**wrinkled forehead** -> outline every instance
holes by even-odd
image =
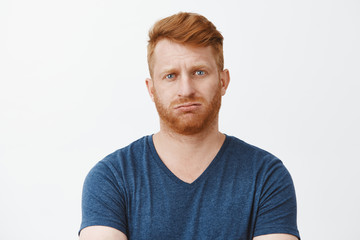
[[[213,50],[211,46],[205,47],[194,46],[187,44],[181,44],[167,39],[163,39],[158,42],[154,50],[152,64],[154,73],[161,68],[178,67],[182,66],[185,67],[190,67],[194,65],[204,65],[216,68],[216,62]]]

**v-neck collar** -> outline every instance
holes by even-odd
[[[210,173],[214,169],[218,162],[220,162],[222,156],[230,142],[230,137],[225,134],[225,139],[221,147],[216,155],[207,168],[202,172],[200,176],[191,183],[189,183],[185,182],[176,176],[164,163],[160,158],[155,148],[155,146],[153,140],[153,135],[151,135],[147,136],[147,141],[149,149],[150,147],[151,154],[154,160],[157,164],[170,179],[176,183],[185,187],[193,187],[199,184],[199,182],[201,182],[205,180]]]

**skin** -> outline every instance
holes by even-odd
[[[127,240],[127,238],[125,234],[118,230],[117,229],[105,226],[91,226],[85,228],[81,230],[79,239],[82,240]]]
[[[194,47],[176,43],[163,39],[158,42],[154,50],[152,78],[146,79],[146,84],[150,97],[154,101],[160,115],[160,131],[153,135],[154,145],[161,159],[173,174],[184,182],[191,183],[201,175],[209,165],[223,144],[225,137],[218,129],[218,108],[213,106],[220,102],[229,84],[230,78],[228,69],[218,70],[211,47]],[[82,229],[79,240],[123,240],[127,239],[125,234],[113,228],[101,226],[93,226]],[[256,237],[252,240],[297,240],[294,236],[286,234],[270,234]],[[201,122],[200,127],[197,122]]]
[[[210,47],[193,47],[172,42],[166,39],[164,39],[158,42],[154,51],[153,62],[153,79],[146,79],[146,83],[150,96],[157,106],[161,104],[167,109],[167,113],[174,116],[179,119],[180,124],[194,124],[203,118],[206,118],[214,98],[221,98],[226,92],[230,79],[228,70],[218,71],[214,56]],[[164,163],[177,177],[185,182],[190,183],[197,179],[210,163],[219,150],[226,137],[218,131],[218,110],[215,115],[200,131],[195,131],[190,134],[185,134],[174,129],[169,122],[160,117],[160,131],[153,136],[154,144],[158,154]],[[185,109],[174,109],[172,103],[180,101],[186,99]],[[202,101],[192,100],[193,99],[202,99]],[[191,105],[188,110],[186,104]]]
[[[286,234],[267,234],[269,235],[264,235],[252,238],[254,239],[252,240],[298,240],[298,238],[292,235]]]

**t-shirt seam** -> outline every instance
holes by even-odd
[[[288,227],[282,226],[281,227],[277,226],[271,226],[269,227],[263,227],[255,230],[255,232],[254,237],[267,234],[289,234],[297,236],[298,238],[300,237],[299,234],[298,230],[295,228]]]
[[[176,181],[172,178],[175,176],[170,175],[170,174],[164,167],[159,161],[159,160],[161,161],[160,157],[158,155],[159,159],[157,159],[156,154],[157,153],[153,151],[156,151],[155,147],[152,142],[151,144],[152,138],[151,134],[150,136],[148,136],[146,140],[146,144],[150,151],[150,154],[152,159],[161,170],[164,173],[168,176],[171,180],[172,181],[176,183]]]
[[[182,183],[186,183],[180,179],[168,169],[164,163],[162,165],[158,160],[162,161],[156,152],[155,145],[154,147],[153,141],[151,144],[152,138],[152,136],[148,136],[146,143],[150,150],[152,158],[165,174],[176,184],[181,185],[181,187],[184,187],[189,188],[189,187],[193,188],[198,185],[199,185],[199,183],[198,179],[200,178],[204,178],[203,174],[209,175],[208,173],[209,167],[214,168],[220,161],[226,150],[233,141],[231,136],[224,135],[226,136],[226,138],[218,153],[216,155],[208,167],[193,183],[189,184],[184,184]]]
[[[102,226],[111,227],[116,229],[122,232],[126,235],[128,235],[128,232],[126,226],[123,226],[115,221],[111,219],[103,218],[98,218],[94,220],[89,220],[82,223],[81,228],[79,231],[79,234],[84,228],[94,226]]]
[[[118,179],[115,174],[114,172],[115,168],[115,166],[109,161],[101,161],[98,163],[103,164],[104,164],[107,169],[111,172],[112,177],[114,181],[110,181],[113,183],[111,184],[116,184],[116,186],[118,186],[121,190],[123,195],[125,195],[126,192],[124,187],[125,185],[124,181],[122,179],[122,176],[118,176],[121,178],[120,181],[121,179],[121,184],[118,184]]]

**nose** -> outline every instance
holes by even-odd
[[[194,83],[192,77],[187,75],[183,75],[180,77],[180,81],[178,81],[178,96],[181,97],[189,97],[194,95],[195,93]]]

